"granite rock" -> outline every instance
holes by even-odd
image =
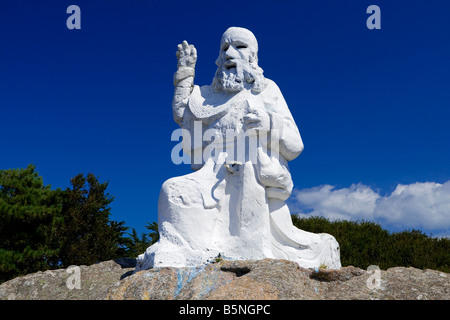
[[[72,278],[75,274],[73,268],[50,270],[43,272],[39,272],[15,278],[0,285],[0,300],[101,300],[105,298],[109,290],[116,285],[120,285],[120,280],[133,272],[135,265],[135,259],[123,258],[103,262],[88,266],[79,266],[79,290],[75,287],[71,289]]]
[[[350,266],[336,270],[330,269],[307,269],[299,267],[297,263],[291,261],[274,259],[229,261],[223,260],[198,267],[188,267],[178,268],[166,267],[134,272],[134,259],[118,259],[87,266],[80,266],[80,288],[70,288],[68,284],[71,274],[65,269],[39,272],[10,280],[0,285],[0,299],[75,300],[133,300],[137,299],[162,300],[333,300],[346,300],[350,299],[361,300],[450,300],[450,274],[434,270],[398,267],[385,270],[378,270],[378,282],[372,281],[375,273]]]

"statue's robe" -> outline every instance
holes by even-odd
[[[194,87],[182,117],[176,120],[186,133],[183,143],[183,151],[191,156],[193,173],[167,180],[162,186],[158,206],[158,223],[160,239],[138,258],[137,270],[166,266],[179,267],[200,265],[220,256],[226,259],[254,259],[275,258],[286,259],[298,262],[300,266],[314,268],[324,264],[329,268],[340,268],[339,247],[334,237],[327,234],[316,234],[297,229],[292,223],[289,210],[285,202],[291,193],[293,185],[287,162],[294,159],[303,151],[303,144],[296,124],[278,87],[273,81],[266,79],[267,85],[261,93],[245,89],[233,95],[214,92],[212,86]],[[246,131],[244,117],[247,113],[257,113],[262,109],[270,115],[270,132]],[[248,143],[240,144],[235,142],[246,133]],[[245,152],[238,152],[236,145],[244,146]],[[250,141],[254,137],[259,138],[254,145]],[[201,124],[201,135],[199,136],[199,124]]]

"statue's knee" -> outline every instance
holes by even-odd
[[[178,193],[179,191],[179,177],[175,177],[167,180],[164,182],[161,188],[161,193],[168,196],[174,193]]]
[[[176,177],[168,180],[163,183],[160,194],[160,205],[166,202],[173,206],[173,205],[177,206],[188,207],[202,202],[202,196],[197,184],[193,181],[184,177]]]

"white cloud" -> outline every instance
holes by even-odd
[[[332,220],[337,219],[356,220],[361,219],[373,221],[401,228],[414,228],[430,230],[450,230],[450,181],[443,184],[429,182],[404,185],[399,184],[389,196],[382,196],[370,187],[362,184],[355,184],[347,188],[337,189],[330,185],[325,185],[308,189],[294,190],[293,195],[294,202],[290,206],[292,213],[298,213],[303,216],[314,215],[323,216]]]
[[[410,228],[421,227],[428,229],[450,229],[450,181],[442,184],[432,182],[409,184],[411,185],[398,185],[391,195],[382,199],[377,207],[376,215],[383,218],[388,222],[394,224],[400,224]]]
[[[349,188],[337,189],[330,185],[326,185],[309,189],[298,190],[294,190],[294,197],[304,209],[313,209],[313,214],[323,216],[332,219],[365,219],[370,220],[374,218],[373,214],[376,206],[376,202],[381,197],[369,187],[359,184],[353,185]]]

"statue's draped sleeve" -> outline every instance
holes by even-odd
[[[263,92],[266,96],[264,99],[265,106],[271,117],[271,130],[277,129],[281,137],[279,143],[280,152],[286,161],[290,161],[298,157],[304,148],[300,133],[284,98],[279,88],[273,81],[266,79],[268,83],[266,90],[268,92]]]
[[[177,70],[173,78],[174,87],[175,87],[172,103],[173,116],[176,123],[180,124],[183,118],[184,113],[188,102],[189,97],[194,87],[193,80],[194,82],[195,71],[193,68],[185,67]]]

